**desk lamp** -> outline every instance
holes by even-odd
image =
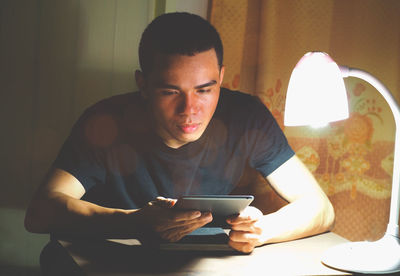
[[[334,121],[345,119],[349,117],[347,98],[343,77],[356,77],[364,80],[369,83],[380,92],[389,105],[393,114],[396,126],[392,188],[389,222],[384,237],[374,242],[365,241],[344,243],[328,249],[322,257],[322,262],[326,265],[335,269],[359,273],[367,273],[380,274],[400,272],[400,242],[398,220],[399,220],[400,194],[400,110],[396,101],[385,86],[378,80],[370,74],[359,69],[338,66],[328,54],[320,52],[311,52],[304,55],[297,64],[292,73],[289,83],[286,100],[284,124],[288,126],[294,126],[307,125],[322,126]]]

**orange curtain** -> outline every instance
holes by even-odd
[[[257,95],[271,111],[288,137],[290,143],[298,155],[313,173],[334,204],[337,220],[334,231],[351,240],[376,239],[381,237],[385,230],[388,218],[392,176],[394,137],[395,126],[390,109],[377,91],[366,82],[351,77],[345,80],[348,93],[351,116],[348,120],[332,124],[322,129],[314,129],[307,127],[283,127],[283,118],[286,90],[292,69],[303,54],[310,51],[325,51],[339,64],[366,70],[381,80],[400,102],[400,0],[349,0],[345,1],[325,0],[212,0],[210,19],[220,33],[224,44],[226,73],[223,86]]]

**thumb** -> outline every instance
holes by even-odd
[[[176,199],[166,198],[159,196],[158,198],[157,196],[155,203],[162,207],[171,208],[174,206],[177,200]]]

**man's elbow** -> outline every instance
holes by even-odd
[[[320,214],[321,220],[320,218],[321,223],[320,226],[320,232],[324,232],[332,230],[333,226],[334,228],[335,218],[335,214],[333,206],[329,200],[330,199],[326,198],[323,203],[323,208],[322,206]]]
[[[33,233],[49,233],[48,224],[45,219],[44,213],[40,211],[32,206],[30,206],[27,210],[25,215],[24,222],[24,226],[27,231]]]
[[[31,214],[26,213],[24,221],[24,226],[27,231],[33,233],[40,233],[41,231],[40,224],[36,222],[36,221],[32,216]]]

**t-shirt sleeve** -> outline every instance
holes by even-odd
[[[250,151],[249,162],[250,166],[256,169],[265,177],[271,173],[295,154],[293,150],[288,143],[287,139],[272,114],[262,103],[257,101],[257,102],[251,112],[248,123],[249,128],[248,131],[248,141],[250,141]]]
[[[105,151],[102,145],[105,134],[107,137],[108,126],[101,121],[103,116],[97,114],[88,116],[85,112],[74,126],[69,136],[64,143],[56,159],[53,164],[53,168],[58,168],[68,172],[78,179],[85,189],[87,191],[95,185],[100,183],[104,183],[106,174],[104,167],[104,159]]]

